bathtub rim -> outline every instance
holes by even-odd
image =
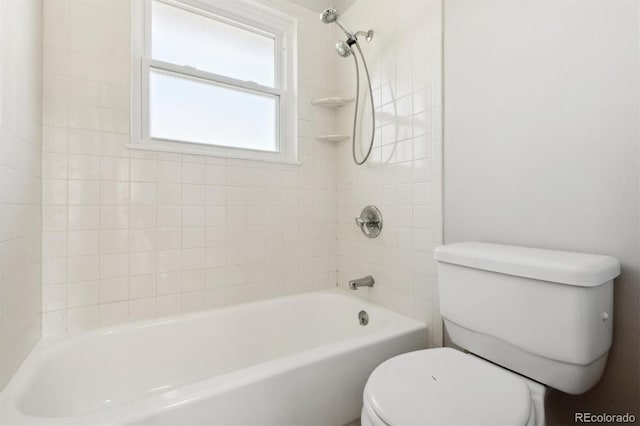
[[[99,424],[118,424],[130,422],[233,389],[254,381],[271,377],[291,369],[298,368],[329,358],[334,357],[393,338],[423,332],[426,347],[428,325],[337,287],[290,295],[162,317],[130,322],[62,335],[42,338],[37,344],[0,394],[0,419],[8,424],[51,425]],[[50,356],[88,337],[98,337],[120,332],[131,331],[205,317],[214,312],[220,313],[245,309],[257,304],[263,305],[304,298],[310,296],[323,296],[347,298],[366,309],[380,310],[400,321],[399,326],[383,328],[374,333],[336,341],[262,362],[183,385],[158,393],[73,416],[39,417],[25,413],[19,408],[21,399],[27,391],[42,362]]]

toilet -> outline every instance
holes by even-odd
[[[437,247],[434,254],[438,269],[440,310],[451,341],[462,349],[438,348],[405,353],[385,361],[372,372],[365,386],[361,419],[362,425],[545,425],[545,400],[550,388],[571,394],[583,394],[598,382],[603,373],[612,339],[613,279],[620,274],[619,261],[607,256],[474,242],[464,242]]]

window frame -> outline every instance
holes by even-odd
[[[285,14],[249,0],[137,0],[132,2],[131,114],[132,124],[129,148],[134,149],[191,154],[298,164],[297,139],[296,59],[295,50],[296,20]],[[277,102],[276,142],[279,147],[276,152],[229,146],[154,138],[150,137],[150,77],[152,70],[194,81],[275,98]],[[182,66],[151,58],[152,1],[159,2],[274,39],[274,87],[265,86],[252,82],[241,80],[188,66]]]

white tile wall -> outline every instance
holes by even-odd
[[[313,141],[314,130],[326,128],[331,116],[315,113],[308,104],[313,97],[330,95],[334,68],[332,32],[318,23],[316,14],[289,4],[274,1],[269,3],[298,17],[299,37],[299,145],[301,166],[127,150],[129,138],[129,0],[44,0],[43,235],[43,316],[46,335],[235,303],[336,285],[336,146]]]
[[[41,5],[40,0],[0,1],[0,391],[40,337],[41,271],[41,140],[40,136],[42,63],[41,34],[42,30]]]
[[[43,303],[45,333],[51,334],[224,305],[331,286],[365,274],[375,275],[378,284],[370,291],[360,289],[359,294],[432,325],[432,345],[442,341],[432,249],[441,241],[441,1],[358,0],[343,16],[352,28],[376,30],[374,41],[364,47],[371,69],[377,120],[375,148],[367,166],[357,168],[351,163],[350,140],[339,143],[315,141],[316,135],[351,132],[352,106],[334,112],[309,105],[313,98],[353,93],[353,61],[338,58],[332,45],[343,36],[336,27],[321,25],[316,14],[278,0],[262,0],[298,17],[299,138],[301,166],[126,150],[129,137],[129,0],[44,0],[43,235],[44,270]],[[383,211],[386,226],[380,239],[366,240],[352,222],[366,204],[377,204]]]
[[[431,345],[440,345],[442,340],[441,318],[439,314],[435,264],[432,258],[434,247],[442,242],[442,212],[441,189],[442,180],[441,81],[442,7],[441,0],[359,0],[344,14],[343,19],[353,31],[374,29],[375,35],[371,43],[361,42],[370,69],[376,115],[376,134],[372,155],[366,165],[358,167],[352,163],[350,140],[340,143],[338,150],[337,185],[338,229],[338,278],[342,286],[350,279],[372,274],[377,284],[371,289],[359,289],[358,294],[431,325]],[[353,222],[368,203],[380,207],[384,220],[383,231],[378,239],[367,239]],[[354,65],[351,59],[339,60],[340,91],[343,96],[352,96],[355,91]],[[338,133],[351,134],[353,105],[338,111]],[[360,145],[365,153],[371,136],[368,107],[364,113]],[[337,31],[338,38],[345,37]],[[363,85],[360,90],[369,90]]]

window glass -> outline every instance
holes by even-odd
[[[152,138],[275,152],[278,151],[277,134],[278,112],[278,97],[256,93],[166,72],[152,69],[150,73],[149,109],[150,134]]]
[[[151,53],[152,59],[195,68],[205,71],[245,81],[251,81],[264,86],[275,87],[275,39],[266,35],[208,17],[157,1],[152,1],[152,28]]]

